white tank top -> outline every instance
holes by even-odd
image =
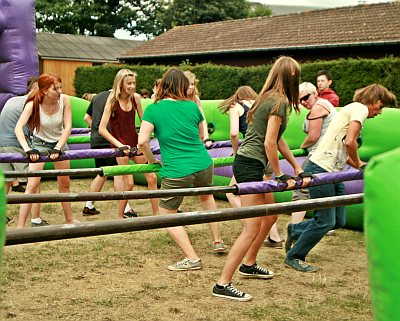
[[[43,112],[41,105],[39,106],[40,114],[40,130],[33,135],[44,141],[50,143],[57,143],[62,134],[64,128],[63,127],[63,95],[61,95],[59,102],[59,108],[57,112],[52,115],[48,115]]]

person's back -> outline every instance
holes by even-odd
[[[0,114],[0,146],[4,147],[8,146],[12,146],[19,147],[20,145],[15,135],[14,130],[15,126],[19,119],[21,115],[27,96],[18,96],[11,98],[7,101]]]
[[[90,142],[92,146],[99,147],[110,147],[110,143],[102,136],[98,132],[100,123],[104,110],[107,100],[110,94],[110,91],[104,91],[97,94],[92,100],[88,108],[88,113],[92,118],[91,131],[91,135]]]

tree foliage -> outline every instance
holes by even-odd
[[[123,29],[134,35],[144,34],[149,38],[160,34],[176,26],[205,23],[258,16],[271,15],[271,10],[263,5],[251,6],[249,2],[245,0],[125,0],[36,0],[35,6],[36,10],[36,23],[38,31],[112,37],[116,30]]]

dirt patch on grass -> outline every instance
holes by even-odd
[[[88,320],[111,321],[136,320],[211,320],[269,320],[273,321],[322,320],[342,320],[361,321],[372,320],[368,288],[367,261],[362,232],[339,230],[334,237],[325,237],[309,255],[308,261],[322,268],[316,274],[305,274],[283,267],[284,250],[262,248],[259,255],[259,263],[277,274],[272,280],[254,280],[241,278],[237,273],[234,277],[234,284],[254,297],[253,301],[245,303],[229,301],[213,297],[211,291],[225,262],[225,256],[213,253],[209,228],[205,225],[188,226],[191,239],[203,262],[203,270],[188,272],[172,272],[167,270],[168,265],[182,259],[182,254],[164,229],[157,230],[5,247],[2,266],[0,320]],[[96,221],[116,218],[117,202],[96,202],[102,214],[95,217],[81,217],[83,203],[74,203],[73,208],[77,218],[83,221]],[[221,230],[225,243],[230,246],[241,231],[241,221],[221,222]],[[42,204],[43,217],[53,224],[60,224],[64,221],[60,204]],[[150,204],[148,200],[136,200],[129,203],[143,216],[150,215]],[[72,181],[73,192],[87,191],[91,180],[81,179]],[[196,197],[186,197],[182,208],[186,211],[200,210]],[[43,193],[56,192],[56,182],[47,180],[42,186]],[[288,216],[280,216],[278,226],[283,236]],[[18,205],[9,205],[7,215],[17,217]],[[228,202],[218,201],[218,207],[229,207]],[[112,190],[110,181],[104,190]]]

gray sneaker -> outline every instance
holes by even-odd
[[[214,286],[212,295],[213,294],[215,296],[244,302],[252,300],[252,296],[241,291],[237,289],[230,283],[226,286],[220,286],[217,284]]]
[[[34,227],[46,226],[50,225],[49,222],[43,219],[42,218],[40,223],[31,222],[31,226]]]
[[[213,245],[214,251],[218,253],[225,253],[226,251],[226,247],[223,242],[224,241],[219,241],[221,242],[214,242]]]
[[[294,269],[301,272],[309,272],[307,273],[316,272],[318,269],[319,268],[309,265],[303,261],[299,259],[295,259],[287,257],[286,257],[284,261],[284,262],[286,266]]]
[[[197,270],[202,268],[202,263],[200,258],[198,261],[193,261],[190,259],[186,258],[181,261],[174,264],[168,266],[168,270],[173,271],[182,271],[193,270]]]
[[[255,264],[251,266],[247,266],[244,264],[241,265],[239,269],[239,274],[244,277],[251,278],[253,278],[270,279],[274,277],[274,272],[268,270],[264,268],[259,266],[255,263]]]

